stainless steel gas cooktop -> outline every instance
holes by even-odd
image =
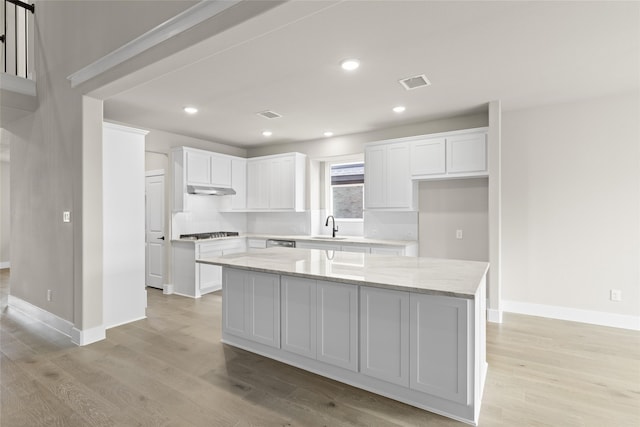
[[[239,232],[218,231],[216,232],[199,233],[189,234],[181,234],[180,239],[194,240],[209,239],[217,238],[230,237],[239,236]]]

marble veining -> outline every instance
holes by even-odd
[[[309,249],[296,249],[275,247],[262,250],[196,260],[200,263],[232,267],[249,270],[274,273],[316,279],[327,280],[359,285],[367,285],[376,287],[473,299],[488,269],[489,264],[485,262],[429,258],[408,257]]]

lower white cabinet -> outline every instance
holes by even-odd
[[[224,269],[223,302],[223,330],[228,333],[276,348],[280,348],[280,276],[275,274],[229,269]]]
[[[286,276],[281,276],[281,297],[282,349],[329,364],[354,371],[358,370],[358,286]]]
[[[469,325],[470,300],[466,299],[411,293],[411,323],[410,388],[466,405],[470,403],[471,383],[469,376],[469,354],[468,341],[470,332]]]
[[[359,285],[229,268],[225,268],[223,278],[223,339],[225,343],[243,348],[283,362],[435,412],[477,424],[486,367],[484,351],[484,291],[481,287],[472,300],[468,299]]]
[[[417,256],[418,248],[417,243],[397,246],[381,245],[377,246],[373,245],[362,245],[342,242],[341,244],[331,241],[320,241],[298,240],[296,242],[296,248],[309,249],[316,249],[332,251],[338,251],[360,253],[366,253],[390,255],[403,256]]]
[[[217,291],[222,288],[222,267],[215,265],[196,263],[196,259],[210,258],[235,253],[243,252],[247,249],[245,239],[241,238],[232,239],[201,241],[186,241],[176,240],[172,241],[174,293],[184,296],[198,298],[207,293]]]
[[[281,276],[281,326],[282,340],[281,345],[282,349],[307,357],[316,359],[316,280],[286,276]]]
[[[356,286],[324,281],[317,281],[317,360],[354,371],[358,371],[358,287]]]
[[[405,255],[405,251],[404,248],[396,247],[372,247],[371,249],[371,253],[374,254],[388,255],[401,256]]]
[[[363,374],[405,387],[409,387],[409,362],[410,296],[409,292],[397,291],[361,286],[360,294],[360,370]]]

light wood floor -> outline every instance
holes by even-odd
[[[219,294],[210,294],[199,300],[162,295],[161,291],[149,289],[148,319],[108,330],[104,341],[83,347],[74,347],[68,339],[6,307],[9,271],[0,269],[0,425],[4,427],[25,426],[423,426],[459,426],[463,424],[221,344],[220,331],[221,298]],[[503,325],[488,324],[488,360],[490,364],[480,420],[480,426],[640,426],[640,333],[526,316],[506,314]]]

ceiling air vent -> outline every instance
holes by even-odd
[[[268,111],[265,111],[257,113],[258,115],[268,119],[273,119],[282,117],[281,115],[273,111],[272,111],[266,110]]]
[[[424,74],[420,75],[406,78],[399,81],[402,86],[407,90],[411,90],[422,87],[428,86],[432,85]]]

